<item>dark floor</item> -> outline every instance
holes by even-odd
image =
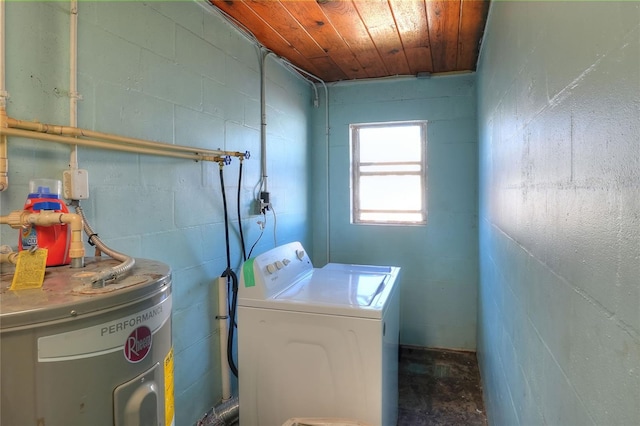
[[[467,352],[431,349],[407,346],[401,346],[399,354],[399,378],[398,426],[487,426],[482,394],[482,390],[476,356],[475,352]],[[210,419],[202,419],[197,426],[214,426],[222,424]],[[232,426],[238,426],[237,420]]]
[[[400,350],[399,373],[399,389],[398,426],[451,426],[455,425],[474,426],[486,426],[487,422],[484,407],[479,372],[475,353],[421,348],[406,346],[402,346]]]

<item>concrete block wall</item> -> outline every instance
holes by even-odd
[[[259,230],[252,199],[260,174],[260,85],[257,50],[241,33],[196,2],[162,2],[79,2],[79,119],[79,126],[100,131],[182,145],[251,152],[251,158],[244,163],[241,205],[245,237],[248,247],[258,238]],[[221,398],[218,329],[214,319],[217,307],[217,290],[213,283],[226,267],[223,214],[218,164],[84,148],[79,149],[80,167],[89,170],[90,199],[81,203],[92,226],[108,246],[130,255],[164,261],[173,269],[173,336],[174,340],[176,425],[191,425]],[[8,114],[14,118],[68,125],[69,81],[69,5],[65,2],[6,2],[6,18]],[[269,187],[277,217],[277,244],[298,240],[309,246],[307,195],[309,183],[308,120],[311,92],[308,84],[271,58],[267,60],[267,131]],[[60,178],[69,161],[70,147],[51,143],[11,138],[9,142],[9,189],[0,194],[2,215],[23,207],[30,178]],[[232,226],[237,229],[236,211],[239,163],[237,159],[223,169]],[[253,255],[274,246],[274,219],[269,214],[265,232]],[[232,267],[237,268],[242,258],[236,230],[231,232]],[[16,245],[18,233],[6,226],[1,229],[2,244]]]
[[[480,281],[478,324],[478,350],[489,422],[496,425],[640,425],[640,204],[640,5],[636,2],[492,2],[478,72]]]
[[[329,217],[329,258],[330,262],[393,265],[401,267],[401,344],[473,350],[476,344],[477,264],[477,138],[475,75],[467,75],[435,77],[431,79],[402,78],[386,80],[338,83],[329,86],[330,126],[329,150],[325,139],[325,111],[321,108],[314,110],[313,128],[316,142],[312,148],[314,162],[313,179],[313,240],[316,265],[321,267],[327,256],[327,205]],[[355,225],[350,223],[350,176],[349,125],[353,123],[369,123],[427,119],[427,224],[423,226],[399,226]],[[326,152],[329,151],[329,204],[326,198],[327,184]]]

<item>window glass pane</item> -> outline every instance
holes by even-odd
[[[422,207],[422,201],[421,180],[420,176],[400,176],[387,175],[383,176],[361,176],[360,181],[360,210],[415,210],[420,211]]]
[[[421,127],[418,125],[409,125],[405,126],[377,127],[362,128],[359,130],[360,152],[360,162],[390,162],[413,161],[421,161]]]
[[[378,173],[401,172],[405,173],[410,172],[419,173],[421,169],[421,164],[407,164],[403,165],[393,164],[391,165],[369,165],[360,167],[360,173]]]
[[[360,220],[366,222],[378,222],[376,223],[385,222],[422,222],[424,219],[421,213],[361,213]]]
[[[425,197],[426,147],[426,121],[352,125],[352,191],[353,221],[361,223],[394,223],[421,224],[426,223]]]

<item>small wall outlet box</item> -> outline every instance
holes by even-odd
[[[89,199],[88,171],[81,169],[75,169],[73,170],[65,170],[63,173],[63,198],[70,200],[78,200]]]

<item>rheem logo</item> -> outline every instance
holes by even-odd
[[[152,334],[150,329],[146,326],[141,326],[134,330],[127,338],[124,347],[124,355],[127,360],[132,363],[137,363],[143,360],[149,352],[152,344]]]

